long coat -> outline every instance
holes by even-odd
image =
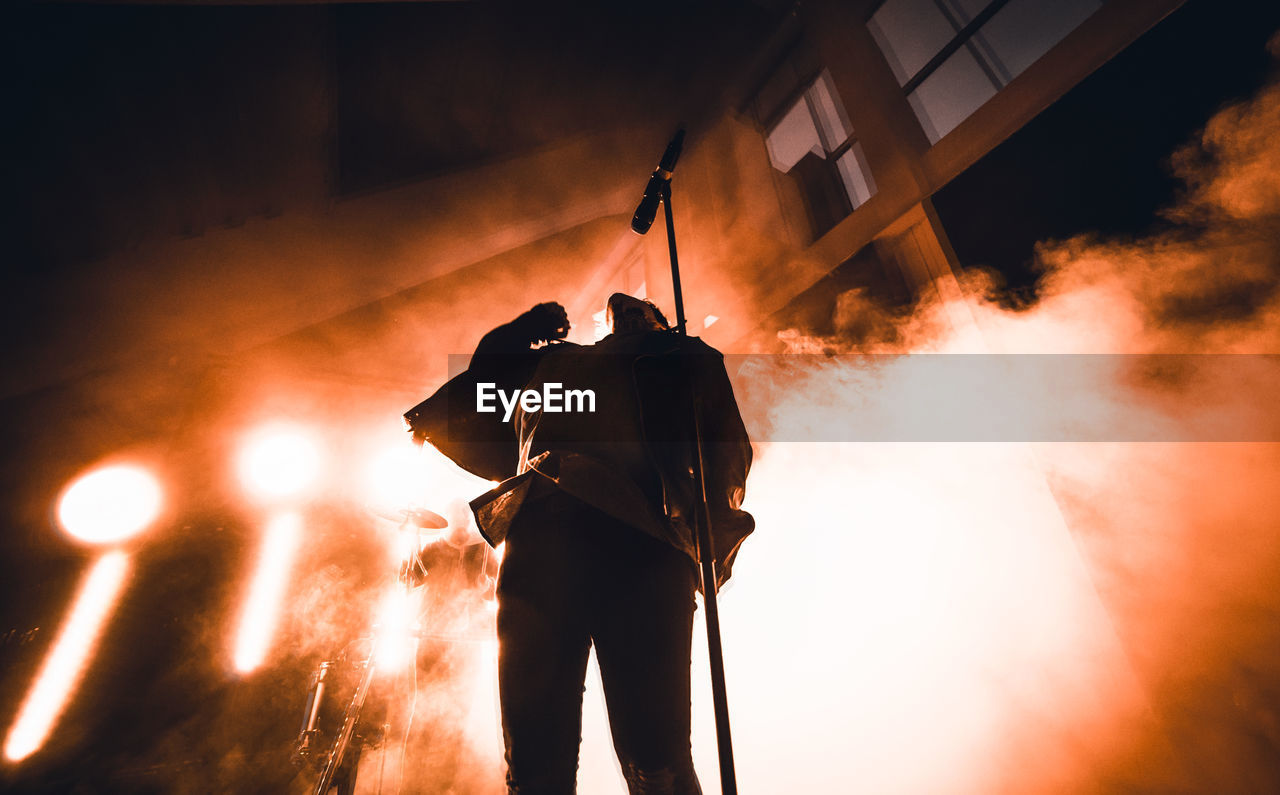
[[[490,544],[499,545],[530,497],[555,487],[681,550],[696,562],[692,427],[696,410],[701,434],[705,484],[719,583],[726,581],[741,543],[754,529],[754,519],[741,508],[752,452],[721,354],[698,339],[663,330],[610,336],[589,347],[560,342],[535,350],[501,326],[482,339],[469,368],[405,415],[416,439],[430,442],[464,469],[501,484],[471,502],[479,528]],[[548,383],[594,393],[594,412],[516,411],[510,423],[503,423],[501,413],[476,412],[475,386],[490,383],[500,390],[543,390]]]

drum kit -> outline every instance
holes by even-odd
[[[407,627],[387,626],[376,621],[365,635],[344,647],[335,657],[321,661],[310,676],[301,728],[294,744],[292,762],[301,774],[295,778],[295,791],[323,795],[353,795],[362,751],[382,745],[391,730],[384,709],[367,709],[370,694],[381,682],[374,674],[386,665],[380,658],[392,633],[409,633],[410,665],[417,665],[416,651],[423,634],[419,629],[421,613]],[[420,604],[415,594],[431,571],[418,552],[429,542],[443,543],[451,523],[442,515],[420,507],[391,509],[379,506],[366,506],[367,513],[386,528],[417,542],[402,559],[394,584],[402,604]],[[455,624],[446,631],[433,631],[425,637],[444,643],[473,642],[485,635],[492,638],[493,586],[496,561],[485,543],[482,554],[457,556],[459,560],[472,560],[462,580],[472,584],[446,598],[470,600],[481,603],[463,612],[478,618],[460,629]]]

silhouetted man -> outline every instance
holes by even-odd
[[[581,702],[589,649],[596,648],[615,749],[631,793],[699,793],[690,752],[690,653],[695,592],[699,585],[692,518],[695,511],[691,430],[695,394],[701,409],[706,488],[721,583],[754,521],[740,507],[752,453],[720,354],[697,339],[675,334],[653,304],[615,293],[607,303],[611,334],[590,347],[558,342],[534,349],[535,344],[564,338],[570,325],[559,304],[541,304],[483,337],[467,374],[449,383],[455,421],[467,388],[503,392],[496,408],[511,407],[515,455],[510,464],[493,464],[494,433],[473,433],[480,413],[458,422],[450,439],[440,430],[439,393],[406,415],[417,434],[430,439],[464,466],[492,477],[496,467],[511,466],[510,478],[471,503],[481,532],[492,545],[507,544],[498,580],[499,682],[509,793],[573,793],[581,731]],[[485,462],[469,461],[468,438],[480,438]],[[546,397],[578,393],[578,406]]]

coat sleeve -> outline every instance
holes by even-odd
[[[476,410],[476,394],[479,383],[490,383],[507,392],[523,388],[530,378],[541,356],[541,351],[530,350],[529,332],[518,319],[492,330],[482,337],[467,369],[447,382],[429,397],[405,413],[404,419],[416,442],[431,444],[460,467],[485,479],[501,481],[516,474],[518,462],[518,446],[513,425],[503,421],[501,413],[481,413]]]

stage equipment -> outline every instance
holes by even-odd
[[[296,554],[302,542],[303,519],[299,511],[287,509],[298,505],[306,492],[319,482],[323,460],[319,443],[311,432],[293,424],[273,423],[256,429],[243,440],[236,464],[242,484],[253,497],[276,508],[263,534],[257,563],[242,610],[233,656],[234,668],[244,675],[257,668],[265,658]]]
[[[354,791],[356,769],[360,752],[366,741],[373,740],[373,736],[361,737],[348,767],[342,767],[355,737],[355,731],[371,687],[376,666],[377,641],[370,641],[368,655],[360,665],[360,680],[343,716],[343,720],[333,744],[323,759],[323,767],[314,789],[315,795],[327,795],[338,776],[339,772],[343,771],[343,784],[338,788],[343,795]],[[305,731],[300,740],[298,755],[301,755],[308,736]],[[376,740],[385,736],[385,726],[383,731],[378,733]]]
[[[437,513],[421,508],[409,508],[397,510],[390,510],[371,505],[368,509],[374,516],[404,525],[405,524],[419,529],[430,530],[443,529],[449,526],[449,521]]]
[[[365,707],[374,683],[375,674],[381,667],[380,652],[387,647],[387,635],[405,628],[385,626],[379,615],[367,636],[349,645],[334,659],[323,661],[310,678],[302,726],[294,747],[292,761],[295,766],[316,776],[315,783],[307,790],[315,795],[327,795],[336,788],[338,795],[351,795],[354,791],[360,757],[366,747],[376,747],[384,741],[390,729],[389,723],[366,720]],[[343,680],[356,677],[356,683],[343,712],[336,732],[327,729],[329,716],[328,704],[336,698]],[[410,569],[405,565],[396,585],[408,596],[413,587],[404,575]],[[416,657],[418,637],[415,627],[410,637],[411,659]],[[368,651],[352,662],[349,651],[360,645],[366,646]]]
[[[710,515],[705,489],[699,397],[690,379],[694,464],[694,494],[701,501],[695,513],[695,534],[706,612],[706,624],[722,793],[726,795],[736,795],[737,789],[733,759],[717,601],[716,558],[711,536]],[[632,230],[639,234],[646,234],[655,217],[657,204],[661,203],[664,208],[669,254],[677,319],[676,332],[685,337],[687,332],[671,204],[671,181],[676,163],[682,150],[685,131],[679,128],[668,145],[658,167],[651,176],[643,197],[632,220]]]
[[[265,500],[282,500],[299,497],[319,481],[323,457],[318,443],[312,434],[297,426],[281,423],[257,429],[247,438],[241,448],[238,463],[238,470],[243,486],[255,497]]]
[[[645,234],[654,222],[658,205],[663,199],[664,191],[669,192],[670,181],[682,150],[685,130],[679,129],[669,144],[662,157],[658,166],[651,176],[631,223],[632,230],[639,234]]]
[[[54,729],[89,664],[104,629],[115,608],[132,565],[128,552],[116,547],[100,555],[89,570],[55,640],[27,694],[4,742],[4,757],[17,763],[39,749]],[[136,466],[116,465],[95,469],[69,484],[59,500],[56,517],[66,533],[78,540],[94,544],[119,544],[135,537],[158,518],[163,502],[160,486],[150,473]]]
[[[67,488],[59,501],[57,512],[59,523],[68,534],[81,541],[96,544],[111,544],[128,540],[150,524],[160,512],[162,499],[160,486],[150,473],[138,467],[125,465],[113,465],[94,470],[80,477]]]
[[[351,795],[355,790],[357,772],[364,749],[377,747],[387,741],[391,727],[388,714],[374,720],[367,714],[370,694],[376,690],[376,675],[397,669],[399,661],[387,658],[394,651],[406,651],[407,662],[414,667],[414,700],[417,696],[417,649],[423,637],[440,642],[475,642],[470,633],[422,632],[422,611],[410,609],[421,604],[422,586],[433,567],[422,559],[422,530],[440,530],[449,525],[441,515],[422,508],[409,508],[393,513],[374,511],[376,516],[399,519],[398,532],[416,539],[400,562],[391,598],[409,611],[380,609],[368,633],[344,647],[335,658],[321,662],[310,677],[301,727],[292,752],[293,765],[315,780],[306,790],[314,795]],[[488,574],[493,564],[486,544],[477,544],[485,549],[464,572],[470,586],[459,598],[482,597],[493,588]],[[491,620],[491,610],[479,612]],[[348,692],[345,708],[339,705]],[[408,641],[405,650],[398,641]],[[413,706],[408,710],[412,722]]]
[[[311,678],[306,703],[303,722],[294,752],[295,765],[315,757],[320,751],[320,714],[327,690],[333,684],[331,675],[336,665],[335,661],[327,660],[322,662]]]

